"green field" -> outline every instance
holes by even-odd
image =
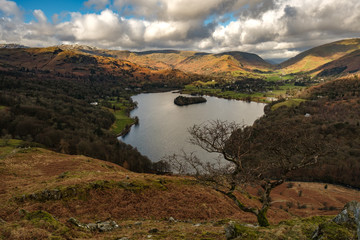
[[[299,106],[301,103],[307,101],[304,99],[299,99],[293,98],[295,99],[292,99],[282,102],[276,104],[271,107],[271,111],[272,109],[273,111],[283,106],[290,107],[292,107]]]
[[[291,75],[286,75],[282,76],[278,74],[263,74],[261,75],[266,78],[264,79],[267,81],[277,81],[288,80],[293,79],[296,77]]]
[[[114,123],[111,128],[116,134],[120,134],[125,128],[127,126],[131,125],[135,123],[135,120],[127,116],[126,111],[127,110],[117,110],[114,112],[115,118],[116,116],[116,120]]]
[[[287,84],[279,87],[275,90],[266,92],[267,93],[256,92],[251,94],[247,94],[233,91],[223,91],[219,88],[198,88],[191,84],[186,85],[182,93],[189,94],[200,94],[219,97],[221,98],[241,100],[270,103],[272,101],[268,98],[280,98],[280,96],[291,95],[289,96],[296,95],[294,94],[305,87],[295,86],[292,84]]]
[[[132,106],[131,103],[127,100],[122,98],[118,100],[113,100],[107,101],[114,107],[112,108],[107,108],[109,111],[113,113],[116,118],[116,119],[112,126],[111,125],[111,129],[115,134],[119,135],[127,126],[130,126],[135,123],[135,119],[129,117],[127,113],[129,108],[130,110]]]

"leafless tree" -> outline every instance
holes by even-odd
[[[181,174],[187,173],[191,172],[197,179],[211,186],[216,190],[233,200],[242,211],[249,212],[256,215],[258,222],[260,226],[270,226],[266,215],[271,203],[270,194],[273,189],[283,183],[291,171],[318,163],[320,157],[324,155],[329,150],[320,139],[309,130],[305,129],[294,131],[288,126],[284,126],[273,132],[267,129],[259,127],[255,128],[249,126],[239,125],[233,122],[229,122],[217,120],[198,125],[195,125],[189,129],[191,143],[200,147],[206,151],[212,153],[218,153],[224,160],[214,163],[203,161],[198,158],[192,153],[185,153],[178,155],[168,156],[167,158],[174,170]],[[243,192],[249,184],[260,189],[261,195],[259,200],[262,204],[260,208],[245,206],[234,193],[240,187]],[[261,157],[255,154],[261,147],[266,154]]]

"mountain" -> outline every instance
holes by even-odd
[[[330,62],[338,60],[343,57],[355,51],[360,49],[360,38],[354,39],[348,39],[335,42],[323,45],[313,48],[301,53],[294,57],[282,63],[277,66],[281,69],[280,71],[285,74],[291,73],[306,72],[312,71],[318,68],[320,72],[321,71],[320,67]],[[346,62],[351,62],[350,57],[352,55],[348,55]],[[337,65],[336,63],[333,65]]]
[[[3,48],[13,49],[14,48],[28,48],[28,47],[23,45],[17,44],[0,44],[0,49]]]
[[[135,56],[129,58],[130,61],[138,62],[145,59],[151,62],[162,63],[166,64],[173,68],[186,72],[208,75],[238,71],[246,72],[251,71],[256,69],[265,71],[271,68],[271,64],[268,63],[255,54],[240,52],[229,52],[217,54],[213,54],[188,51],[156,51],[150,52],[135,53]]]
[[[187,73],[192,73],[205,75],[222,74],[236,71],[247,72],[255,70],[263,71],[267,71],[271,69],[272,65],[267,62],[257,55],[255,54],[243,52],[229,52],[214,54],[200,52],[190,51],[166,50],[159,50],[139,52],[122,51],[101,49],[92,49],[81,47],[77,47],[77,50],[95,55],[102,56],[111,57],[132,62],[144,67],[147,67],[156,70],[177,69]],[[65,47],[59,46],[61,48]]]
[[[34,72],[38,74],[47,74],[56,77],[68,77],[79,78],[83,77],[87,78],[96,76],[100,78],[116,78],[120,80],[126,80],[130,83],[140,84],[158,82],[166,83],[179,82],[189,82],[190,75],[178,70],[169,68],[156,69],[136,64],[127,60],[122,60],[111,55],[107,54],[100,54],[98,49],[92,47],[77,45],[65,45],[45,48],[6,48],[0,49],[0,70],[5,71],[13,71]]]
[[[274,65],[264,60],[256,54],[236,51],[215,54],[195,51],[160,50],[137,52],[102,49],[95,47],[83,45],[61,45],[44,48],[26,48],[20,45],[9,44],[0,46],[0,69],[5,70],[14,69],[33,70],[50,72],[62,75],[71,75],[84,77],[92,75],[108,75],[136,79],[137,82],[169,82],[181,79],[196,79],[200,75],[209,77],[230,75],[247,77],[251,74],[266,73],[275,70]],[[332,76],[341,73],[351,73],[359,70],[359,61],[360,39],[347,39],[319,46],[306,51],[278,65],[277,69],[280,73],[285,74],[305,72],[313,75],[320,74],[319,76]]]

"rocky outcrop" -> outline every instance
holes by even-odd
[[[80,228],[81,228],[92,231],[106,232],[111,231],[117,228],[119,228],[119,226],[115,221],[109,220],[101,222],[101,221],[94,223],[83,224],[76,219],[75,218],[71,218],[67,221],[70,223]]]
[[[313,240],[330,239],[356,239],[360,240],[360,203],[356,201],[353,201],[346,204],[341,212],[331,221],[319,225],[316,230],[313,234],[312,238]]]
[[[178,97],[174,99],[174,103],[179,106],[189,105],[192,104],[203,103],[207,101],[204,97],[192,97],[178,96]]]
[[[358,240],[360,240],[360,202],[354,201],[353,201],[346,204],[343,209],[333,220],[334,222],[338,224],[342,224],[355,225],[357,230],[357,236]]]

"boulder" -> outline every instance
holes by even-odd
[[[119,227],[117,223],[115,221],[109,220],[107,221],[101,222],[97,222],[97,229],[101,232],[106,232],[114,230],[114,229]]]
[[[234,222],[230,221],[228,225],[225,228],[225,235],[227,240],[233,239],[237,237],[238,235],[235,224]]]
[[[346,204],[341,212],[331,221],[320,224],[317,228],[313,234],[312,238],[313,240],[330,239],[354,239],[354,237],[360,240],[360,203],[356,201],[353,201]],[[357,235],[357,237],[354,236]]]
[[[338,224],[342,224],[355,225],[355,226],[357,230],[357,236],[359,240],[360,240],[360,202],[354,201],[353,201],[346,204],[343,209],[333,220],[334,222]]]

